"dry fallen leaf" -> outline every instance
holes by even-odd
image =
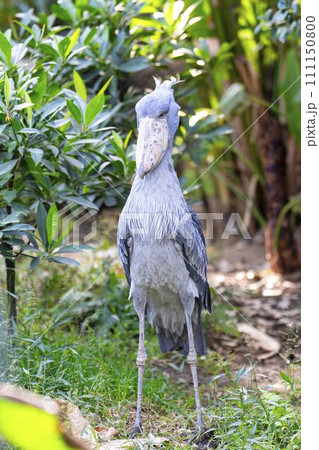
[[[251,325],[246,323],[239,323],[237,326],[239,332],[248,335],[254,341],[257,348],[260,348],[268,352],[266,354],[257,356],[257,358],[261,360],[270,358],[276,354],[280,351],[281,345],[279,341],[263,332],[255,328]]]
[[[94,428],[94,429],[98,434],[99,439],[103,441],[108,441],[115,436],[118,435],[118,429],[117,431],[114,427],[106,428],[108,427],[98,426]]]
[[[83,441],[92,449],[96,448],[97,443],[91,426],[87,419],[84,418],[79,408],[74,404],[63,399],[56,399],[59,409],[58,415],[61,421],[64,425],[68,433],[77,439],[81,439]]]

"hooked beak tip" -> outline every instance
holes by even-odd
[[[144,179],[146,174],[146,172],[144,170],[143,166],[139,168],[138,173],[139,177],[142,179]]]

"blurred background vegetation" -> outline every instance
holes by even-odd
[[[117,213],[127,197],[135,170],[134,152],[137,134],[134,107],[139,98],[154,85],[152,75],[161,79],[180,78],[185,82],[175,87],[175,98],[181,106],[179,127],[174,146],[175,165],[187,198],[199,211],[224,213],[223,228],[231,212],[239,212],[250,234],[265,233],[265,255],[273,272],[288,273],[297,270],[300,265],[298,235],[300,220],[300,0],[222,0],[180,1],[96,0],[26,1],[0,0],[0,251],[3,256],[2,264],[3,302],[7,296],[9,307],[9,330],[16,340],[3,353],[3,368],[13,357],[12,376],[15,381],[33,390],[77,400],[90,414],[105,414],[105,396],[116,397],[119,405],[131,398],[135,378],[124,363],[117,368],[115,353],[121,353],[136,334],[135,316],[127,304],[122,274],[112,269],[105,282],[95,284],[93,291],[81,295],[107,268],[98,257],[85,273],[70,267],[62,280],[58,275],[60,264],[79,265],[79,257],[70,258],[77,250],[88,251],[88,246],[68,245],[64,241],[73,226],[61,228],[59,212],[72,203],[98,214]],[[253,429],[255,411],[234,428],[234,450],[244,438],[253,446],[253,440],[267,448],[300,448],[290,443],[289,425],[298,439],[297,417],[278,400],[281,412],[266,409],[266,426]],[[114,240],[113,220],[105,220],[95,247],[107,253],[111,263],[115,258],[111,251]],[[159,398],[159,379],[164,386],[166,381],[161,377],[151,384],[147,399]],[[111,363],[92,378],[90,372],[101,356]],[[100,376],[107,374],[117,380],[114,389],[107,385],[99,391]],[[237,331],[226,325],[223,312],[214,326],[235,335]],[[238,422],[231,413],[219,429],[221,437],[229,424]],[[264,411],[264,400],[255,392],[252,404]],[[88,345],[94,334],[93,359],[86,364]],[[79,341],[81,361],[73,362],[75,341]],[[79,377],[93,386],[94,395],[79,385]],[[62,317],[62,313],[80,294],[81,300]],[[50,323],[53,341],[41,334]],[[230,405],[226,396],[219,405],[220,411]],[[168,402],[160,400],[158,406],[167,412]],[[247,412],[247,407],[238,402],[239,411]],[[22,323],[17,330],[17,308]],[[64,333],[72,340],[65,346]],[[80,259],[85,264],[90,258],[83,255]],[[29,283],[29,269],[34,271]]]

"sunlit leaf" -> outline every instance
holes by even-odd
[[[47,237],[49,246],[50,246],[55,236],[58,227],[59,219],[59,215],[57,207],[55,203],[53,203],[50,208],[47,215],[46,221],[46,225]]]
[[[92,123],[98,114],[102,111],[104,104],[104,96],[101,94],[99,94],[93,98],[88,104],[85,111],[85,125],[88,126]]]
[[[70,42],[65,52],[65,55],[63,56],[67,57],[71,52],[73,48],[77,42],[80,34],[80,28],[76,29],[69,39],[70,39]]]
[[[285,373],[281,371],[280,370],[280,375],[281,379],[285,381],[286,382],[291,385],[292,383],[292,381],[290,377]]]
[[[5,77],[5,99],[6,107],[8,110],[11,94],[11,84],[9,79],[6,74]]]
[[[75,89],[78,95],[85,101],[87,100],[87,93],[86,89],[85,84],[82,78],[75,69],[73,72],[73,77]]]
[[[103,94],[109,85],[113,78],[113,76],[109,78],[109,79],[100,90],[98,93],[99,94]]]
[[[0,55],[4,55],[3,56],[2,58],[4,62],[6,62],[9,67],[11,67],[11,57],[12,51],[11,44],[3,33],[0,33]]]

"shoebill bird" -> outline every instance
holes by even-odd
[[[174,99],[173,86],[174,82],[168,80],[161,83],[155,78],[156,87],[153,92],[143,97],[136,105],[138,132],[136,151],[137,173],[129,196],[120,217],[118,228],[118,242],[119,256],[126,276],[139,320],[139,343],[137,355],[138,377],[137,409],[135,425],[130,434],[131,438],[141,431],[142,390],[144,370],[147,356],[144,345],[144,317],[155,327],[161,351],[166,352],[180,349],[186,356],[191,369],[196,403],[197,419],[197,435],[204,427],[201,411],[197,372],[197,355],[205,355],[206,347],[200,316],[202,307],[211,312],[211,300],[209,288],[206,278],[207,260],[204,236],[199,219],[184,199],[178,178],[173,166],[172,151],[174,136],[179,124],[179,107]]]

